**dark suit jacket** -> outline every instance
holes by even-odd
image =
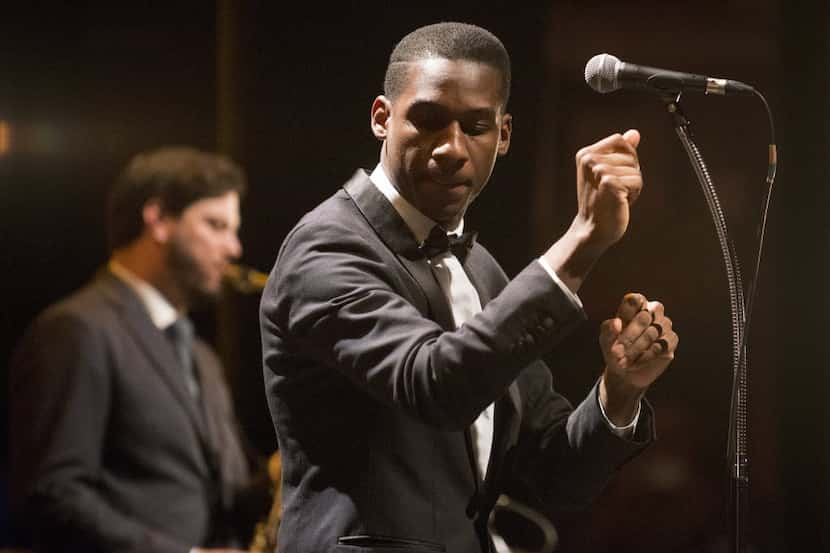
[[[499,493],[507,493],[536,505],[582,506],[597,495],[610,474],[652,439],[651,413],[645,409],[634,441],[614,437],[602,419],[594,391],[576,410],[552,389],[549,368],[538,359],[584,318],[535,260],[511,282],[483,246],[475,245],[464,266],[481,297],[484,311],[455,331],[449,306],[426,260],[419,256],[414,236],[388,201],[360,171],[339,192],[305,216],[285,239],[263,296],[261,314],[266,390],[283,460],[284,512],[279,538],[281,552],[380,552],[393,551],[471,553],[489,550],[486,519]],[[468,429],[481,411],[495,400],[494,447],[483,483],[477,475]]]
[[[188,393],[172,345],[152,322],[140,300],[128,286],[105,270],[91,284],[45,311],[27,332],[12,363],[10,388],[11,482],[13,497],[22,520],[29,526],[40,549],[49,551],[186,553],[192,546],[227,541],[227,514],[233,507],[235,492],[247,481],[248,469],[236,430],[231,402],[217,357],[203,342],[196,340],[193,353],[201,385],[202,407]]]

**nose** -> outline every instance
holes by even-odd
[[[453,173],[459,170],[467,162],[469,155],[467,150],[466,137],[458,121],[453,121],[446,128],[439,141],[433,150],[432,155],[440,170],[444,173]]]
[[[242,246],[238,236],[236,233],[230,235],[227,244],[227,252],[230,259],[239,259],[242,254]]]

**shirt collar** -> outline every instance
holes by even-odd
[[[389,201],[413,233],[416,239],[420,243],[426,239],[430,232],[438,223],[422,213],[400,194],[391,182],[380,162],[369,177],[371,181],[375,186]],[[458,226],[447,233],[460,235],[463,231],[464,224],[463,219]]]
[[[173,323],[179,318],[180,314],[157,289],[136,275],[121,264],[111,259],[108,264],[108,269],[134,291],[147,311],[153,323],[158,329],[163,330]]]

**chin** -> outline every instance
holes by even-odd
[[[459,213],[457,210],[452,212],[442,212],[437,214],[438,216],[434,218],[438,223],[442,225],[447,230],[452,230],[456,227],[463,217],[463,213]]]
[[[216,303],[220,295],[221,287],[221,282],[215,284],[203,282],[190,287],[189,294],[189,303],[191,308],[195,308],[212,305]]]

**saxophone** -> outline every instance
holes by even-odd
[[[255,527],[254,532],[249,548],[251,553],[277,553],[277,534],[282,514],[281,471],[281,458],[278,450],[268,460],[268,474],[272,485],[273,503],[266,519],[257,523]]]

